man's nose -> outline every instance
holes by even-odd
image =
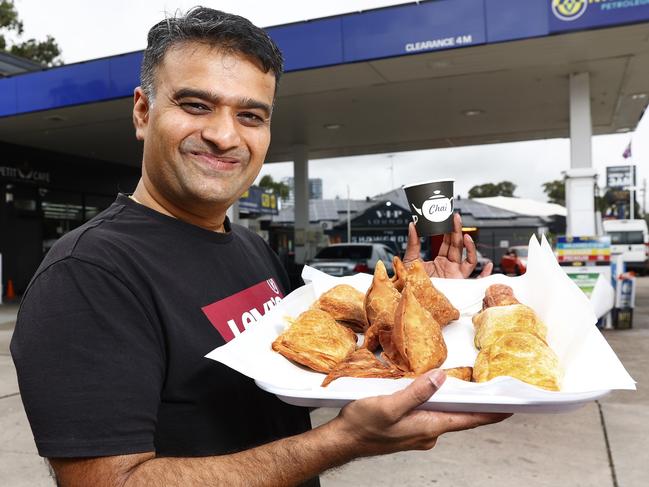
[[[218,112],[209,118],[209,122],[203,129],[201,134],[204,139],[209,141],[223,151],[238,147],[241,142],[241,137],[239,131],[240,127],[235,114],[227,111]]]

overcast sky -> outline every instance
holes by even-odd
[[[163,18],[166,12],[184,11],[198,3],[245,16],[258,25],[264,27],[408,2],[379,0],[328,0],[324,1],[258,0],[187,1],[127,0],[92,1],[84,0],[14,0],[25,27],[24,38],[44,39],[47,34],[53,35],[62,49],[64,62],[71,63],[143,49],[146,45],[146,34],[150,26]],[[346,197],[349,183],[352,198],[362,198],[380,193],[401,185],[438,177],[456,178],[456,194],[466,195],[470,187],[477,184],[509,180],[517,184],[516,196],[545,200],[541,186],[543,182],[561,178],[561,173],[570,167],[569,142],[566,138],[548,140],[398,153],[311,161],[309,170],[310,176],[324,179],[324,198]],[[635,133],[601,136],[593,138],[593,166],[600,171],[600,185],[604,186],[605,166],[629,163],[622,156],[627,144],[633,139],[633,162],[638,166],[638,186],[649,176],[649,121],[646,116]],[[292,163],[267,164],[260,175],[270,174],[276,179],[292,175]],[[367,170],[372,170],[373,178],[367,178]]]

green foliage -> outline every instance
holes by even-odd
[[[565,180],[554,180],[542,184],[544,193],[547,195],[549,203],[553,203],[565,206]]]
[[[513,183],[509,181],[502,181],[496,184],[492,183],[488,183],[474,186],[469,190],[468,195],[469,198],[475,198],[501,196],[513,197],[517,186]]]
[[[62,62],[59,58],[61,50],[54,38],[48,34],[45,41],[39,41],[35,39],[29,39],[25,41],[18,41],[14,42],[9,47],[8,34],[12,34],[15,37],[20,37],[24,30],[22,21],[20,19],[13,0],[0,0],[0,51],[8,52],[14,55],[18,56],[38,62],[46,66],[50,66],[62,64]]]
[[[57,59],[61,52],[60,48],[53,37],[48,35],[45,41],[37,41],[34,39],[30,39],[24,42],[12,46],[10,52],[14,55],[33,60],[47,66],[61,65],[62,63],[61,59]]]
[[[274,190],[275,193],[278,194],[281,199],[287,199],[289,195],[290,190],[289,186],[284,183],[274,181],[271,175],[266,175],[261,178],[259,185],[260,187]]]

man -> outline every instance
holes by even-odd
[[[267,244],[247,230],[230,224],[225,213],[257,176],[269,145],[271,112],[282,65],[281,55],[267,35],[242,18],[198,7],[184,17],[164,20],[150,30],[142,68],[142,86],[135,89],[133,117],[137,138],[144,142],[142,177],[132,197],[120,195],[110,209],[61,239],[52,249],[36,273],[24,297],[11,347],[25,406],[40,454],[48,458],[61,486],[292,485],[318,485],[317,474],[355,458],[404,450],[431,448],[440,434],[502,420],[504,415],[434,413],[414,410],[439,388],[445,377],[442,371],[431,371],[397,394],[360,400],[346,406],[335,420],[311,431],[307,410],[285,404],[257,388],[252,380],[202,356],[231,338],[238,324],[232,312],[246,306],[259,312],[289,290],[286,275]],[[475,247],[466,239],[469,262],[460,262],[463,241],[458,217],[454,233],[446,237],[441,257],[428,265],[430,273],[466,278],[475,264]],[[418,242],[413,226],[406,260],[418,257]]]

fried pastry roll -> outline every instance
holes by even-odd
[[[516,304],[520,304],[513,294],[513,289],[509,286],[502,284],[494,284],[489,286],[485,292],[485,296],[483,300],[483,310],[484,310],[490,307],[511,305]]]
[[[353,331],[337,322],[333,317],[326,312],[318,309],[310,309],[299,315],[283,333],[278,336],[272,345],[272,349],[278,352],[287,358],[319,372],[328,373],[350,353],[355,350],[357,337]]]
[[[366,316],[370,327],[366,330],[363,347],[371,351],[377,350],[379,343],[378,335],[380,330],[389,330],[393,326],[396,309],[401,296],[388,277],[385,266],[382,261],[378,261],[376,265],[372,283],[365,296],[364,304]]]
[[[343,361],[339,362],[327,376],[322,383],[322,387],[325,387],[334,380],[341,377],[380,378],[399,378],[403,376],[403,372],[384,363],[377,359],[371,351],[361,348],[349,354]]]
[[[563,373],[557,356],[543,340],[533,334],[521,332],[513,332],[499,337],[498,339],[480,351],[474,365],[473,378],[475,382],[484,382],[499,376],[510,376],[535,386],[552,391],[560,391],[560,384]]]
[[[447,348],[442,335],[441,326],[425,308],[419,302],[412,291],[412,284],[408,281],[402,293],[402,297],[397,308],[394,327],[392,333],[392,340],[399,353],[406,361],[411,371],[418,375],[429,370],[440,366],[447,357]]]
[[[350,328],[357,333],[362,333],[367,329],[368,325],[364,306],[365,294],[351,286],[346,284],[341,284],[335,286],[324,293],[314,303],[312,307],[325,311],[341,324]]]
[[[545,342],[547,334],[547,328],[530,307],[520,304],[515,304],[511,305],[490,307],[474,315],[472,319],[475,330],[475,334],[474,341],[476,348],[481,349],[487,347],[501,336],[513,332],[526,332],[535,335],[541,340]]]
[[[460,313],[441,292],[434,287],[421,262],[415,260],[409,268],[406,281],[410,286],[413,293],[422,306],[429,312],[440,326],[444,326],[454,320],[459,319]]]

